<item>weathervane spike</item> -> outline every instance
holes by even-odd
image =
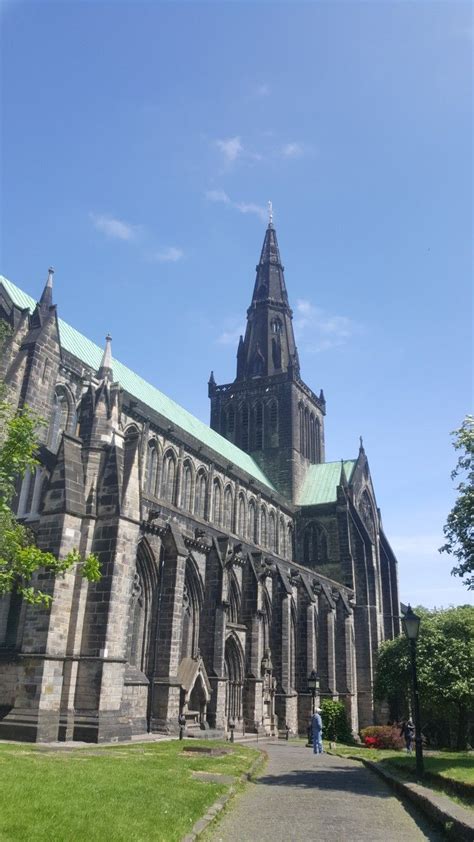
[[[268,201],[268,211],[269,225],[272,225],[273,223],[273,211],[272,202],[270,201]]]

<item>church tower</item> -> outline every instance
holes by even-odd
[[[258,265],[252,299],[247,315],[245,338],[241,336],[237,352],[237,373],[234,383],[217,386],[212,372],[209,382],[209,395],[211,402],[211,427],[251,455],[273,483],[278,491],[294,501],[309,464],[324,462],[324,427],[325,401],[322,389],[318,397],[302,380],[292,321],[292,311],[289,304],[276,233],[270,209],[269,220]]]

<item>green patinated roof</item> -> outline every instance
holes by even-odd
[[[308,469],[301,489],[296,504],[302,506],[313,505],[336,502],[336,489],[340,482],[341,468],[341,461],[310,465]],[[343,461],[345,473],[348,482],[350,482],[353,470],[356,463],[355,459]]]
[[[197,439],[220,455],[223,459],[244,471],[269,488],[274,490],[273,486],[250,455],[246,453],[220,435],[119,361],[113,358],[113,376],[128,393],[165,417],[172,423]],[[61,345],[67,351],[79,359],[86,365],[97,371],[103,355],[103,349],[84,336],[64,321],[58,318]],[[0,275],[0,282],[15,305],[22,309],[34,310],[36,303],[34,299],[7,279]]]

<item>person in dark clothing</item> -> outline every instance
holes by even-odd
[[[404,737],[406,745],[406,749],[408,753],[412,753],[413,742],[415,735],[415,728],[413,722],[410,717],[406,722],[403,723],[401,728],[400,735]]]

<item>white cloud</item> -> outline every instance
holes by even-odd
[[[234,137],[224,140],[217,140],[216,145],[223,154],[226,161],[230,163],[234,162],[244,151],[239,135]]]
[[[281,152],[282,156],[288,158],[298,158],[303,156],[304,152],[304,148],[302,144],[298,142],[289,142],[282,147]]]
[[[90,217],[95,228],[108,237],[125,241],[131,241],[136,238],[139,228],[124,221],[105,214],[100,214],[90,213]]]
[[[254,214],[264,221],[267,221],[268,213],[266,209],[262,206],[252,203],[238,202],[234,202],[230,204],[242,213],[247,214],[249,213]]]
[[[254,214],[264,221],[267,221],[268,213],[264,207],[252,202],[235,201],[231,199],[225,191],[217,189],[219,190],[210,190],[205,193],[205,197],[210,201],[224,204],[244,214]]]
[[[206,199],[213,202],[220,202],[226,204],[232,204],[230,199],[228,195],[222,190],[210,190],[205,193]]]
[[[302,339],[305,344],[305,350],[312,352],[320,352],[343,345],[355,334],[361,332],[361,326],[346,316],[332,315],[320,308],[316,307],[308,300],[299,299],[296,304],[296,315],[294,323],[295,331],[299,339]]]
[[[184,257],[184,253],[181,249],[171,246],[159,251],[154,252],[151,256],[151,260],[158,262],[176,262],[180,260]]]

